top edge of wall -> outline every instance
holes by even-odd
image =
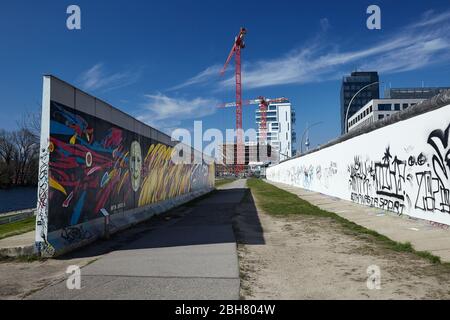
[[[447,90],[431,98],[406,109],[396,113],[387,118],[379,120],[367,125],[359,127],[321,146],[302,154],[280,162],[282,163],[308,155],[356,137],[385,127],[426,113],[432,111],[439,109],[448,105],[450,105],[450,90]]]
[[[78,92],[95,100],[96,101],[106,105],[106,106],[111,108],[113,111],[117,111],[123,115],[131,121],[136,121],[141,126],[143,126],[151,130],[154,130],[157,136],[161,135],[164,138],[159,140],[166,140],[169,145],[173,146],[180,141],[172,141],[171,137],[165,133],[155,128],[148,125],[116,107],[113,106],[109,103],[93,95],[88,93],[83,90],[78,88],[71,84],[51,74],[44,74],[43,77],[55,81],[59,82],[64,85],[74,90],[74,95]],[[206,158],[210,158],[202,153],[202,152],[195,149],[191,146],[187,145],[183,143],[185,145],[193,149],[193,151],[203,155]],[[110,119],[107,120],[115,125],[124,127],[117,123],[116,123]],[[146,134],[138,133],[144,136],[148,136],[148,138],[152,138]],[[123,128],[129,130],[135,132],[135,131],[125,127]],[[68,106],[74,109],[74,106],[70,105]],[[95,116],[95,114],[89,113],[88,114]],[[161,141],[159,142],[165,142]]]
[[[90,94],[83,90],[51,74],[45,74],[44,77],[47,77],[60,82],[65,85],[70,87],[77,91],[94,99],[110,107],[114,110],[120,112],[120,113],[134,121],[136,121],[148,128],[155,130],[158,133],[170,139],[171,137],[159,130],[150,126],[139,120],[135,118],[129,114],[112,105],[104,100],[97,97],[91,94]]]

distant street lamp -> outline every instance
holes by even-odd
[[[345,120],[345,133],[349,132],[348,131],[348,115],[350,108],[351,105],[355,97],[361,92],[367,88],[373,85],[378,84],[379,84],[379,81],[375,82],[374,82],[363,87],[357,92],[355,94],[350,101],[348,106],[347,108]]]
[[[321,121],[319,122],[313,123],[312,125],[308,126],[307,127],[304,131],[302,135],[302,137],[300,143],[300,153],[303,154],[303,144],[305,143],[303,143],[306,132],[308,132],[310,128],[314,127],[315,126],[323,123],[323,121]],[[308,144],[309,146],[309,142],[308,140]]]
[[[309,137],[307,134],[306,140],[304,144],[306,148],[306,151],[309,151],[310,142],[309,141]]]

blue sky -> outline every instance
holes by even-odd
[[[385,87],[421,86],[423,80],[426,86],[450,86],[450,2],[446,0],[412,1],[294,1],[290,0],[268,1],[102,1],[64,1],[60,0],[22,1],[3,2],[0,6],[0,128],[12,130],[21,113],[35,110],[42,97],[42,74],[53,74],[69,82],[160,129],[169,130],[178,127],[192,128],[194,120],[203,120],[203,128],[235,128],[234,109],[217,109],[216,104],[235,101],[233,63],[222,79],[218,74],[231,48],[234,37],[242,25],[248,29],[243,57],[243,95],[246,100],[258,97],[289,97],[297,112],[296,129],[300,137],[307,123],[324,122],[310,131],[311,145],[321,144],[339,135],[340,81],[342,76],[356,70],[378,70]],[[82,14],[82,31],[69,31],[66,27],[66,8],[72,4],[80,5]],[[382,30],[368,30],[366,9],[372,3],[381,7]],[[244,128],[254,127],[254,105],[244,108]]]

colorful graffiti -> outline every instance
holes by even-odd
[[[200,187],[214,186],[214,168],[204,164],[191,165],[175,164],[170,160],[174,148],[116,126],[106,121],[64,106],[55,102],[51,102],[50,115],[49,170],[49,200],[52,205],[48,207],[48,231],[63,230],[62,237],[70,242],[88,236],[85,232],[73,232],[73,226],[101,217],[100,209],[105,208],[112,214],[149,205],[188,193]]]

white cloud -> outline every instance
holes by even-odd
[[[440,38],[436,38],[410,45],[401,49],[373,59],[373,60],[362,65],[360,69],[374,69],[382,73],[389,73],[409,71],[418,69],[432,64],[436,64],[449,59],[448,54],[445,54],[445,50],[449,50],[450,46],[448,42]],[[442,51],[442,54],[436,55],[438,51]]]
[[[218,65],[214,65],[210,67],[209,67],[195,76],[178,85],[171,88],[168,91],[178,90],[183,88],[197,84],[203,83],[207,81],[214,76],[219,77],[219,73],[221,69],[222,68]]]
[[[433,25],[440,23],[445,23],[446,21],[447,23],[450,18],[450,11],[448,11],[438,14],[434,14],[434,10],[429,10],[424,13],[420,21],[412,25],[412,27],[423,27]]]
[[[339,39],[332,40],[323,36],[316,37],[314,41],[299,50],[294,50],[278,58],[269,60],[261,60],[254,62],[245,61],[243,75],[243,85],[248,89],[287,84],[298,84],[338,79],[344,74],[355,68],[367,70],[375,70],[385,74],[415,70],[434,64],[449,62],[450,38],[450,11],[436,14],[428,10],[418,22],[407,26],[395,33],[369,45],[364,48],[353,50],[340,50]],[[204,72],[190,79],[197,79],[191,83],[185,81],[185,86],[202,83],[214,83],[218,89],[234,87],[235,83],[234,75],[216,83]],[[322,33],[330,28],[328,19],[323,18],[320,22]]]
[[[90,90],[95,91],[97,90],[108,91],[124,87],[130,85],[134,83],[139,79],[140,75],[140,70],[132,70],[123,72],[111,73],[106,73],[103,63],[98,63],[92,67],[81,74],[78,81],[81,87],[85,90]]]
[[[192,99],[179,98],[175,98],[159,93],[155,94],[149,94],[144,97],[148,100],[143,105],[138,117],[139,120],[157,128],[172,128],[177,126],[184,120],[201,118],[213,114],[217,109],[218,101],[214,99],[204,98],[200,97]]]

